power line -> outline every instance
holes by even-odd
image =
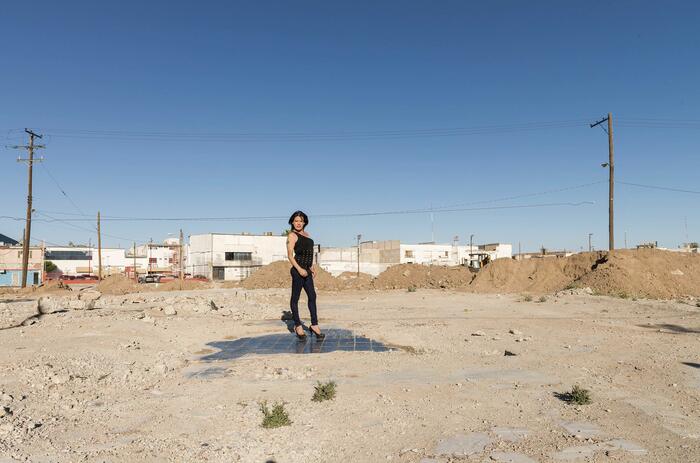
[[[77,205],[70,197],[61,186],[45,165],[42,162],[41,166],[53,181],[64,196],[82,215],[86,215],[83,212]]]
[[[199,142],[259,142],[336,141],[388,139],[462,136],[566,128],[581,126],[585,124],[585,120],[566,120],[561,121],[522,123],[516,124],[466,127],[458,127],[365,131],[290,132],[223,132],[205,133],[169,131],[128,131],[106,130],[64,129],[43,129],[47,134],[54,137],[84,139],[104,139],[128,141],[176,141]]]
[[[132,222],[179,221],[185,222],[248,221],[285,220],[289,217],[283,216],[240,216],[236,217],[137,217],[107,218],[103,217],[102,220]],[[419,214],[431,212],[432,209],[407,209],[405,210],[375,211],[371,212],[314,214],[314,218],[328,219],[376,216],[396,215]],[[572,202],[549,203],[501,206],[484,207],[476,208],[457,208],[436,210],[432,210],[434,212],[451,212],[506,209],[547,207],[558,206],[571,206],[575,207],[595,203],[588,201]],[[55,219],[53,220],[42,220],[45,222],[51,222],[55,221],[64,222],[80,222],[89,221],[92,219]]]
[[[700,194],[700,191],[690,190],[675,188],[659,186],[641,184],[635,183],[618,181],[617,183],[644,188],[661,190],[677,192],[693,194]]]

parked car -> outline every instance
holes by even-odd
[[[150,274],[148,275],[139,276],[139,280],[138,278],[139,283],[159,283],[160,281],[161,275]]]

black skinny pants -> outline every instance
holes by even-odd
[[[309,276],[302,277],[296,268],[292,267],[290,271],[292,278],[292,290],[290,302],[290,308],[292,312],[295,326],[301,326],[302,324],[299,315],[298,303],[302,288],[305,290],[308,300],[308,307],[311,317],[311,325],[318,325],[316,298],[316,293],[314,287],[313,277],[310,270],[307,270]]]

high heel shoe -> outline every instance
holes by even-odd
[[[299,340],[305,340],[307,336],[305,332],[303,330],[303,326],[302,328],[301,335],[297,330],[295,326],[295,334]]]
[[[320,327],[318,332],[314,331],[314,330],[312,326],[309,326],[309,330],[311,335],[313,336],[315,335],[318,340],[322,340],[325,338],[325,334],[320,331]]]

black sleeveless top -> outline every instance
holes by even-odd
[[[314,242],[313,240],[294,231],[298,238],[294,247],[295,255],[294,257],[297,263],[304,269],[308,270],[312,267],[313,263]]]

